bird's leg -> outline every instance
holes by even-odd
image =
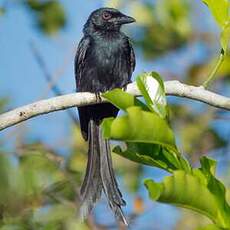
[[[121,89],[124,91],[128,90],[127,89],[127,85],[126,85]]]
[[[100,92],[96,92],[95,94],[96,98],[96,102],[99,103],[103,102],[102,101],[102,99],[100,95]]]
[[[122,87],[122,90],[124,91],[128,90],[127,89],[128,84],[132,83],[130,79],[126,84],[126,85]]]

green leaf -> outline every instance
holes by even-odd
[[[0,8],[0,16],[4,15],[5,13],[5,8],[1,7]]]
[[[209,8],[213,16],[222,29],[223,29],[226,24],[226,23],[229,19],[229,4],[230,4],[228,0],[203,0],[203,1]]]
[[[130,94],[125,92],[121,89],[113,89],[113,90],[106,92],[103,94],[101,95],[113,104],[120,109],[124,111],[128,110],[126,109],[132,106],[138,106],[147,111],[149,111],[148,107],[142,102],[139,100],[134,96]]]
[[[209,177],[209,175],[215,175],[216,167],[216,161],[210,158],[206,157],[202,157],[200,160],[201,166],[201,170],[206,177]]]
[[[229,45],[230,37],[230,19],[227,24],[224,27],[222,33],[221,31],[221,35],[220,42],[221,40],[221,45],[224,51],[224,53],[226,53]]]
[[[154,144],[138,143],[128,142],[125,150],[122,150],[120,146],[116,146],[112,151],[126,158],[135,162],[143,164],[160,168],[165,170],[169,172],[173,172],[173,170],[180,169],[182,169],[189,172],[191,170],[190,166],[187,161],[182,158],[179,153],[177,155],[173,152],[171,152],[166,148],[161,147],[160,145]]]
[[[181,170],[177,170],[179,171],[174,171],[172,176],[165,177],[162,183],[157,183],[150,179],[145,180],[145,185],[149,193],[150,198],[157,201],[170,204],[181,207],[193,210],[209,217],[217,226],[221,228],[226,229],[230,228],[230,210],[229,205],[225,202],[222,201],[225,200],[225,194],[223,194],[222,186],[220,186],[221,182],[217,183],[217,179],[213,179],[213,177],[210,177],[210,180],[205,180],[205,177],[201,177],[202,173],[198,176],[197,172],[193,174],[187,173]],[[204,160],[206,168],[208,161]],[[203,171],[207,170],[207,167],[205,170],[203,167]]]
[[[211,225],[209,225],[202,227],[201,227],[195,230],[220,230],[223,228],[220,228],[215,225],[209,224]]]
[[[165,118],[167,114],[166,105],[167,105],[166,100],[164,85],[163,81],[158,73],[154,72],[150,72],[152,73],[146,73],[138,77],[136,81],[137,85],[143,96],[145,100],[147,105],[151,111],[156,112],[160,117]]]
[[[102,123],[102,126],[105,138],[107,138],[115,140],[119,140],[129,142],[137,142],[146,143],[159,144],[170,149],[176,153],[177,152],[177,148],[175,144],[175,140],[173,132],[166,121],[157,115],[153,113],[144,111],[139,108],[141,107],[129,107],[127,110],[127,114],[120,117],[104,119]]]
[[[62,28],[66,25],[66,16],[64,8],[62,4],[57,0],[38,1],[36,0],[29,0],[25,2],[29,8],[34,11],[35,17],[37,21],[37,25],[40,30],[44,33],[48,35],[51,35],[56,33]]]
[[[206,157],[202,157],[200,161],[201,161],[201,167],[200,169],[206,177],[207,181],[207,187],[210,191],[215,197],[217,204],[218,202],[219,207],[222,207],[221,218],[222,218],[224,222],[228,223],[228,227],[230,228],[230,207],[226,200],[226,190],[224,186],[219,180],[215,178],[214,174],[215,172],[216,162],[213,160]]]
[[[133,106],[127,108],[124,106],[126,108],[127,114],[120,117],[114,118],[108,118],[103,120],[102,126],[104,137],[110,139],[122,141],[126,141],[126,149],[122,150],[118,145],[113,151],[116,153],[126,158],[139,163],[157,167],[161,168],[170,172],[174,170],[182,169],[189,172],[192,170],[189,164],[180,154],[177,149],[173,132],[166,121],[154,113],[141,110],[141,108]]]
[[[140,154],[137,150],[136,152],[135,147],[132,146],[132,144],[135,145],[135,143],[128,143],[129,145],[130,146],[126,148],[128,149],[122,150],[120,146],[116,146],[112,151],[119,155],[137,163],[153,166],[167,170],[167,164],[159,160],[155,160],[150,156],[146,154]],[[158,153],[159,150],[157,148],[155,152],[153,149],[152,153]],[[157,147],[159,147],[159,145],[154,145]],[[138,144],[142,144],[144,143],[140,143]],[[169,169],[168,171],[170,171]]]

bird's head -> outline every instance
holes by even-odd
[[[98,30],[113,31],[119,31],[121,26],[124,24],[132,23],[135,22],[135,19],[122,13],[116,9],[112,8],[101,8],[92,12],[88,19],[86,24],[85,25],[85,31],[86,31],[93,28],[89,28],[90,27],[94,27],[94,29]]]

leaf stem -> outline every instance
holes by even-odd
[[[224,60],[224,50],[222,49],[219,57],[217,62],[215,66],[210,73],[207,79],[203,84],[203,87],[206,88],[207,88],[211,81],[213,81],[217,72]]]

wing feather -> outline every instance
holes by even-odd
[[[77,52],[76,53],[74,66],[75,68],[75,76],[76,84],[77,88],[81,88],[81,82],[82,74],[84,69],[85,61],[86,54],[90,46],[90,37],[86,36],[88,37],[83,37],[80,42],[78,46]]]
[[[130,70],[130,74],[129,72],[130,78],[135,69],[136,63],[134,50],[131,43],[130,39],[128,39],[128,46],[129,52],[128,50],[129,54],[129,58],[128,62],[129,60]]]

